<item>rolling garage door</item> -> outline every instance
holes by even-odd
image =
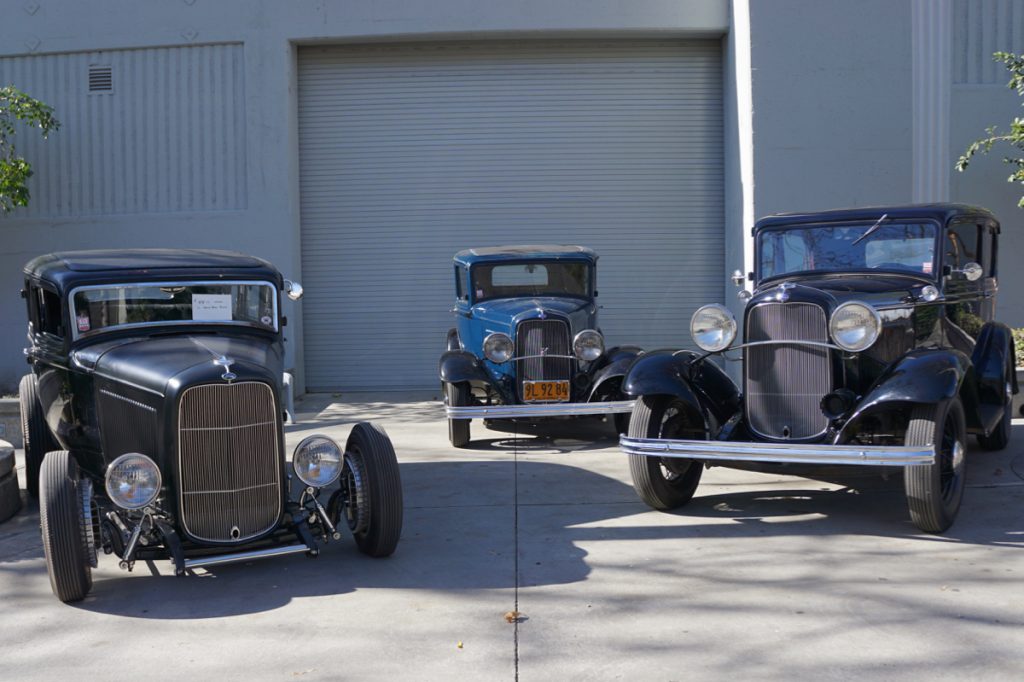
[[[570,243],[586,245],[599,252],[598,278],[601,325],[609,344],[635,343],[650,348],[689,344],[688,320],[698,305],[723,300],[724,227],[721,50],[720,41],[631,41],[617,40],[305,47],[299,50],[299,121],[305,375],[309,390],[369,390],[437,387],[437,361],[453,316],[452,254],[463,248],[505,244]]]

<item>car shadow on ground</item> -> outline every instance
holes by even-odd
[[[119,573],[114,556],[101,557],[91,595],[76,608],[133,618],[170,619],[203,619],[270,611],[300,598],[344,595],[365,589],[427,590],[456,593],[478,590],[512,589],[524,585],[559,585],[586,580],[591,571],[583,545],[591,542],[678,541],[730,538],[843,535],[909,538],[929,542],[1024,547],[1024,520],[1004,507],[1002,518],[975,518],[973,501],[983,490],[968,490],[958,523],[943,536],[922,535],[908,521],[900,481],[867,484],[867,478],[841,489],[780,488],[699,494],[687,507],[665,515],[650,510],[638,500],[629,484],[577,467],[545,462],[504,460],[481,462],[413,462],[401,464],[406,504],[403,538],[394,557],[373,560],[359,553],[347,533],[342,541],[329,544],[317,560],[294,556],[209,568],[184,578],[173,578],[168,561],[157,567],[137,563],[133,574]],[[0,573],[14,574],[23,581],[47,581],[38,534],[38,507],[32,502],[20,516],[0,528]]]

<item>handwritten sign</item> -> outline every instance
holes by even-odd
[[[232,294],[192,294],[192,319],[202,321],[223,321],[232,319]]]

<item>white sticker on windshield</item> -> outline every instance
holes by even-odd
[[[232,319],[232,294],[192,294],[192,319],[203,321],[223,321]]]

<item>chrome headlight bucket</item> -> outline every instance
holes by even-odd
[[[322,488],[329,485],[340,477],[344,459],[344,452],[333,439],[320,435],[313,435],[302,440],[296,448],[293,454],[292,461],[293,469],[297,477],[307,486],[315,488]]]
[[[736,337],[737,329],[737,323],[732,313],[724,306],[720,304],[711,304],[699,308],[692,316],[690,326],[691,336],[698,347],[707,352],[716,352],[726,349]]]
[[[107,469],[105,477],[105,487],[108,497],[119,507],[129,510],[141,509],[151,504],[158,497],[162,484],[161,472],[155,462],[147,456],[139,453],[126,453],[116,458]]]
[[[600,333],[592,329],[587,329],[580,332],[574,337],[573,344],[573,350],[578,359],[585,362],[592,362],[598,359],[604,354],[605,349],[603,337]]]
[[[869,304],[857,301],[849,301],[838,306],[832,314],[829,324],[829,332],[834,342],[844,350],[855,352],[866,350],[877,340],[881,330],[881,319],[879,313]]]
[[[498,332],[489,334],[484,340],[483,345],[483,351],[486,358],[494,363],[501,364],[510,360],[514,354],[514,347],[512,339],[508,335]]]

